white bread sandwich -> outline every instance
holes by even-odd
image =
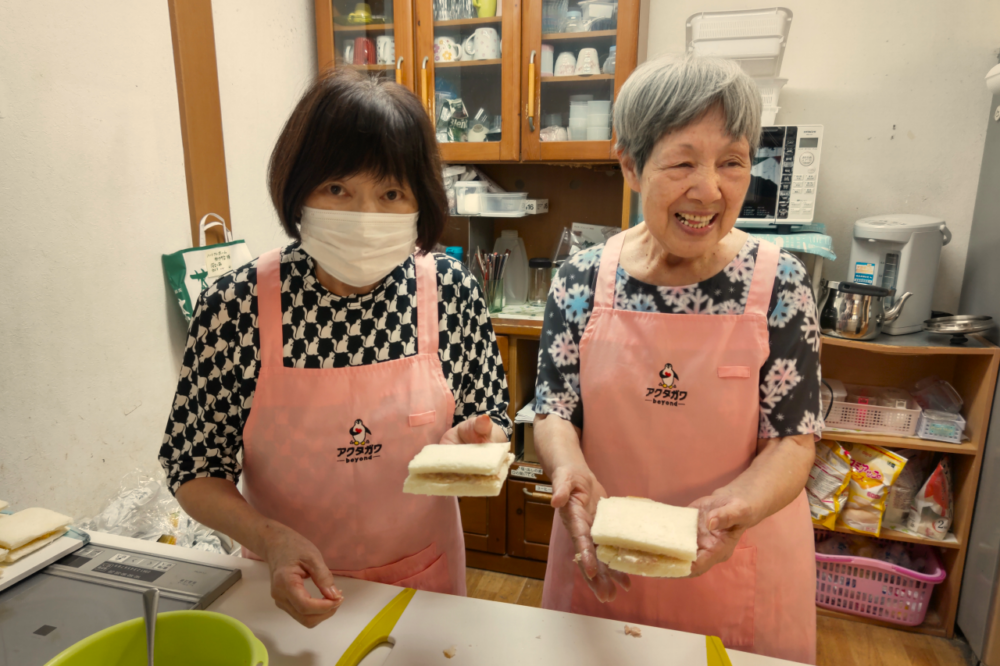
[[[697,556],[697,539],[698,509],[677,507],[638,497],[611,497],[600,499],[591,532],[592,539],[597,547],[597,558],[612,569],[635,575],[672,578],[690,576],[692,564]]]
[[[499,495],[514,457],[509,451],[510,442],[477,444],[434,444],[425,446],[408,465],[409,474],[404,483],[403,492],[413,494],[471,497],[480,496],[494,497]]]
[[[0,551],[5,551],[3,559],[9,562],[13,562],[53,541],[66,532],[72,518],[44,508],[29,508],[0,520]]]

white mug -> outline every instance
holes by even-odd
[[[463,43],[462,54],[462,60],[488,60],[500,58],[500,45],[499,36],[496,30],[492,28],[479,28]]]
[[[475,124],[469,131],[467,139],[470,142],[481,142],[485,141],[487,130],[485,126],[481,124]]]
[[[554,70],[554,76],[571,76],[575,75],[576,65],[576,59],[574,54],[570,52],[564,52],[559,54],[555,61]]]
[[[598,59],[597,50],[594,48],[583,48],[579,53],[576,62],[575,71],[575,75],[591,75],[600,74],[600,64]]]
[[[348,64],[352,64],[354,57],[354,48],[353,43],[348,43],[344,49],[344,62]]]
[[[377,64],[393,64],[395,61],[395,53],[394,36],[376,36],[376,42]]]
[[[435,38],[433,43],[434,57],[434,62],[450,62],[460,60],[462,47],[451,38],[442,36]]]

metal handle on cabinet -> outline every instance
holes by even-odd
[[[427,65],[430,57],[425,56],[422,63],[421,78],[421,87],[424,105],[430,117],[433,119],[434,115],[430,107],[429,94],[428,96],[427,73]]]
[[[526,113],[531,133],[535,131],[534,120],[534,99],[535,77],[535,61],[536,51],[532,49],[530,56],[528,76],[528,99]]]
[[[403,75],[401,65],[404,59],[402,56],[398,58],[396,65],[395,79],[397,84],[403,84]]]
[[[523,487],[522,490],[524,495],[530,498],[542,501],[551,502],[552,498],[552,494],[548,493],[540,493],[532,491],[527,488]]]

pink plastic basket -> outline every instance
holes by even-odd
[[[890,623],[909,626],[919,625],[924,621],[935,585],[945,580],[946,572],[936,551],[928,546],[915,545],[913,550],[926,556],[928,573],[924,574],[871,558],[847,556],[833,556],[816,553],[817,579],[816,600],[817,606],[855,615],[868,617]],[[829,535],[816,533],[817,543]],[[873,539],[880,546],[891,542],[886,540]]]

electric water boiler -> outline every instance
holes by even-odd
[[[855,222],[849,265],[849,280],[856,283],[877,286],[895,290],[896,297],[909,291],[913,295],[897,319],[885,325],[883,332],[892,335],[900,335],[920,331],[923,322],[931,317],[931,306],[941,249],[951,241],[951,234],[942,218],[909,214],[889,214],[860,219]],[[894,304],[893,297],[887,297],[886,308]]]

